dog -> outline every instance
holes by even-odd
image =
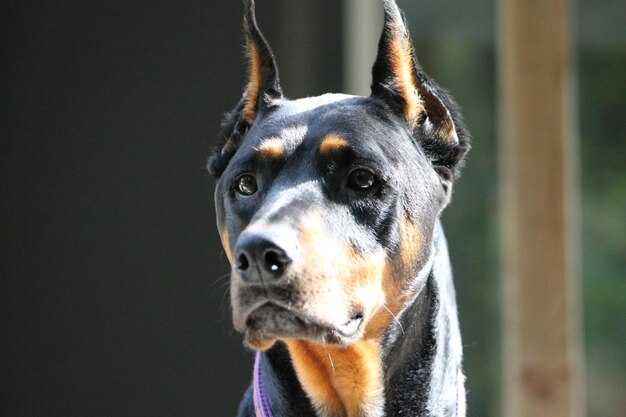
[[[367,97],[331,94],[289,101],[282,94],[275,57],[256,24],[254,0],[245,0],[244,27],[249,64],[248,81],[242,98],[224,120],[219,143],[208,162],[209,172],[217,178],[215,200],[217,223],[223,247],[231,266],[230,288],[234,329],[244,334],[244,344],[256,352],[253,380],[240,405],[237,416],[358,417],[401,416],[465,416],[465,396],[461,340],[447,244],[439,219],[451,196],[453,182],[459,175],[471,142],[456,104],[418,65],[405,21],[394,0],[383,0],[384,26],[372,72],[371,96]]]

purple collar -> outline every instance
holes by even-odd
[[[263,376],[263,370],[261,365],[262,353],[257,351],[255,357],[253,377],[253,398],[256,417],[273,417],[266,391]],[[466,413],[466,404],[464,382],[465,378],[462,372],[461,368],[459,368],[457,376],[457,401],[455,417],[465,417]]]
[[[263,378],[263,369],[261,363],[261,352],[256,351],[253,376],[253,398],[256,417],[273,417],[269,403],[269,399],[268,399]]]

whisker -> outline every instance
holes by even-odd
[[[405,334],[403,327],[399,320],[397,318],[386,305],[387,304],[382,304],[382,306],[393,318],[400,328],[403,335]]]
[[[225,289],[223,295],[222,294],[221,304],[224,305],[224,304],[227,300],[230,294],[230,287],[229,287]],[[230,301],[229,299],[228,302]]]
[[[209,290],[221,283],[224,283],[228,281],[226,279],[230,277],[231,273],[232,272],[229,272],[217,278],[209,285],[207,289]]]
[[[335,371],[334,362],[333,363],[332,357],[330,353],[327,349],[326,336],[324,336],[322,337],[324,348],[328,356],[333,373],[334,375]]]

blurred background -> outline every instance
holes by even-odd
[[[251,376],[252,355],[245,351],[230,322],[227,264],[214,227],[213,182],[204,168],[223,113],[231,109],[242,93],[244,73],[240,1],[18,1],[2,3],[2,53],[0,185],[1,267],[0,416],[233,416]],[[457,98],[475,140],[466,169],[444,218],[455,274],[465,348],[469,416],[502,416],[501,391],[502,373],[501,344],[498,162],[494,2],[485,0],[397,0],[406,14],[422,66]],[[574,15],[578,98],[582,249],[582,303],[589,417],[626,416],[626,215],[625,137],[626,53],[625,8],[622,0],[577,0]],[[338,0],[258,0],[258,19],[276,54],[285,94],[292,98],[344,90],[344,5]],[[381,26],[370,28],[377,38]]]

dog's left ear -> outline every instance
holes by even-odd
[[[377,57],[372,70],[373,79],[371,88],[372,96],[380,98],[399,116],[403,119],[432,161],[438,172],[448,180],[452,179],[460,169],[460,163],[469,149],[469,136],[465,130],[462,120],[452,99],[429,79],[417,63],[409,33],[401,13],[394,0],[384,0],[384,27],[379,43]]]
[[[208,168],[212,175],[219,177],[238,148],[244,135],[257,118],[260,113],[274,102],[283,98],[282,90],[280,85],[278,71],[272,51],[258,27],[255,14],[255,0],[244,0],[244,19],[243,23],[248,64],[247,84],[244,91],[243,96],[234,109],[226,115],[220,135],[220,142],[216,148],[213,156],[209,159]]]

